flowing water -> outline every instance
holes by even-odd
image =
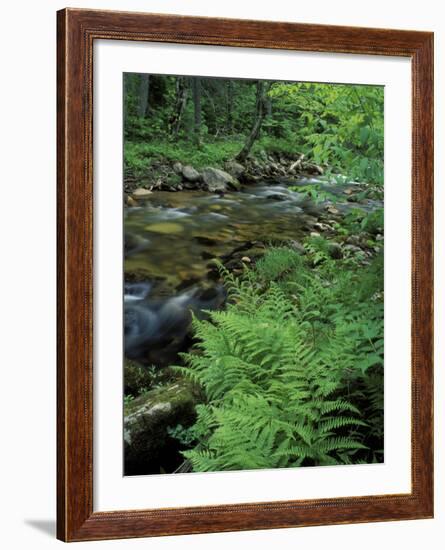
[[[146,272],[149,277],[166,279],[174,286],[183,281],[205,276],[210,258],[226,254],[239,243],[250,241],[264,241],[276,239],[297,238],[304,225],[301,194],[290,191],[286,187],[258,185],[240,192],[228,193],[222,197],[202,191],[156,192],[142,206],[127,209],[125,221],[126,242],[125,272]]]
[[[125,208],[125,349],[127,357],[150,363],[167,364],[184,345],[190,322],[190,312],[221,307],[225,300],[224,290],[215,280],[215,269],[212,259],[229,260],[235,251],[243,250],[245,256],[258,256],[267,244],[301,239],[309,231],[324,210],[324,205],[315,205],[302,194],[292,190],[285,184],[264,183],[248,186],[237,192],[227,193],[223,196],[202,191],[154,192],[138,206]],[[330,185],[329,190],[340,194],[346,186]],[[312,180],[302,180],[292,185],[306,184]],[[348,207],[345,196],[340,209]]]

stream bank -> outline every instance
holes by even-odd
[[[193,411],[200,398],[199,389],[191,388],[168,367],[181,362],[180,353],[188,351],[193,343],[190,327],[192,315],[205,316],[205,311],[224,307],[226,296],[216,261],[236,276],[241,274],[246,266],[253,265],[271,245],[287,245],[302,254],[306,252],[302,242],[307,235],[321,235],[331,240],[330,251],[333,258],[340,258],[354,250],[362,250],[365,258],[374,253],[365,233],[344,238],[336,229],[341,218],[358,207],[366,211],[372,211],[382,206],[382,201],[363,197],[364,185],[348,182],[341,184],[309,173],[292,175],[291,167],[298,159],[274,159],[274,166],[268,157],[263,163],[257,160],[235,176],[235,166],[231,173],[211,168],[199,171],[190,166],[170,166],[177,176],[175,185],[143,186],[141,181],[127,187],[125,214],[125,377],[126,390],[124,420],[125,438],[126,475],[172,472],[181,464],[180,448],[168,431],[193,422]],[[312,184],[336,199],[317,203],[309,199],[306,192],[298,192]],[[177,400],[172,397],[172,392],[182,396]],[[132,378],[138,380],[131,385],[126,383]]]

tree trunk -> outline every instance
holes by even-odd
[[[201,89],[202,93],[206,96],[208,102],[207,105],[207,109],[201,109],[201,112],[204,112],[204,116],[209,133],[211,133],[216,136],[218,135],[219,131],[217,120],[217,111],[214,100],[212,96],[212,91],[209,92],[201,81]]]
[[[233,97],[234,93],[233,88],[233,82],[230,78],[227,82],[227,90],[226,88],[227,96],[227,105],[226,103],[227,111],[227,130],[229,135],[233,135],[234,128],[233,121]]]
[[[123,75],[123,117],[124,131],[126,130],[128,117],[128,112],[129,90],[129,76],[126,72]]]
[[[149,83],[149,74],[141,74],[140,77],[139,91],[138,112],[138,117],[145,117],[147,110],[148,105]]]
[[[194,77],[192,80],[192,91],[193,95],[194,115],[194,129],[193,127],[194,142],[198,145],[200,145],[201,131],[201,79],[198,77]]]
[[[270,97],[268,97],[266,101],[267,107],[267,117],[270,118],[272,117],[272,101]]]
[[[243,163],[246,159],[256,139],[258,138],[263,120],[266,113],[266,95],[270,88],[270,83],[265,85],[263,81],[258,81],[257,84],[256,96],[255,115],[254,123],[250,133],[247,138],[245,143],[242,149],[235,158],[238,162]]]
[[[146,95],[147,97],[146,103],[144,116],[148,116],[148,115],[150,111],[150,75],[147,75]]]
[[[184,77],[178,77],[176,80],[176,98],[174,112],[170,123],[171,133],[175,140],[178,136],[182,120],[182,116],[186,107],[187,99],[188,92],[186,82]]]

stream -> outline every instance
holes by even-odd
[[[261,183],[244,187],[239,191],[220,195],[198,190],[176,191],[155,191],[138,206],[125,208],[125,351],[127,358],[158,366],[166,366],[177,357],[177,353],[188,348],[187,338],[192,311],[201,316],[201,311],[221,308],[226,298],[213,259],[217,258],[235,273],[241,272],[240,258],[249,261],[261,255],[268,244],[293,241],[298,241],[312,230],[321,217],[326,217],[325,204],[316,205],[302,194],[288,187],[318,183],[331,192],[340,195],[336,207],[339,214],[358,205],[347,201],[343,191],[354,184],[330,184],[319,180],[303,178],[293,183]],[[378,205],[369,200],[359,207],[369,210]]]

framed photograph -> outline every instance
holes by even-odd
[[[72,9],[58,11],[58,539],[74,541],[426,518],[433,518],[433,33]]]

